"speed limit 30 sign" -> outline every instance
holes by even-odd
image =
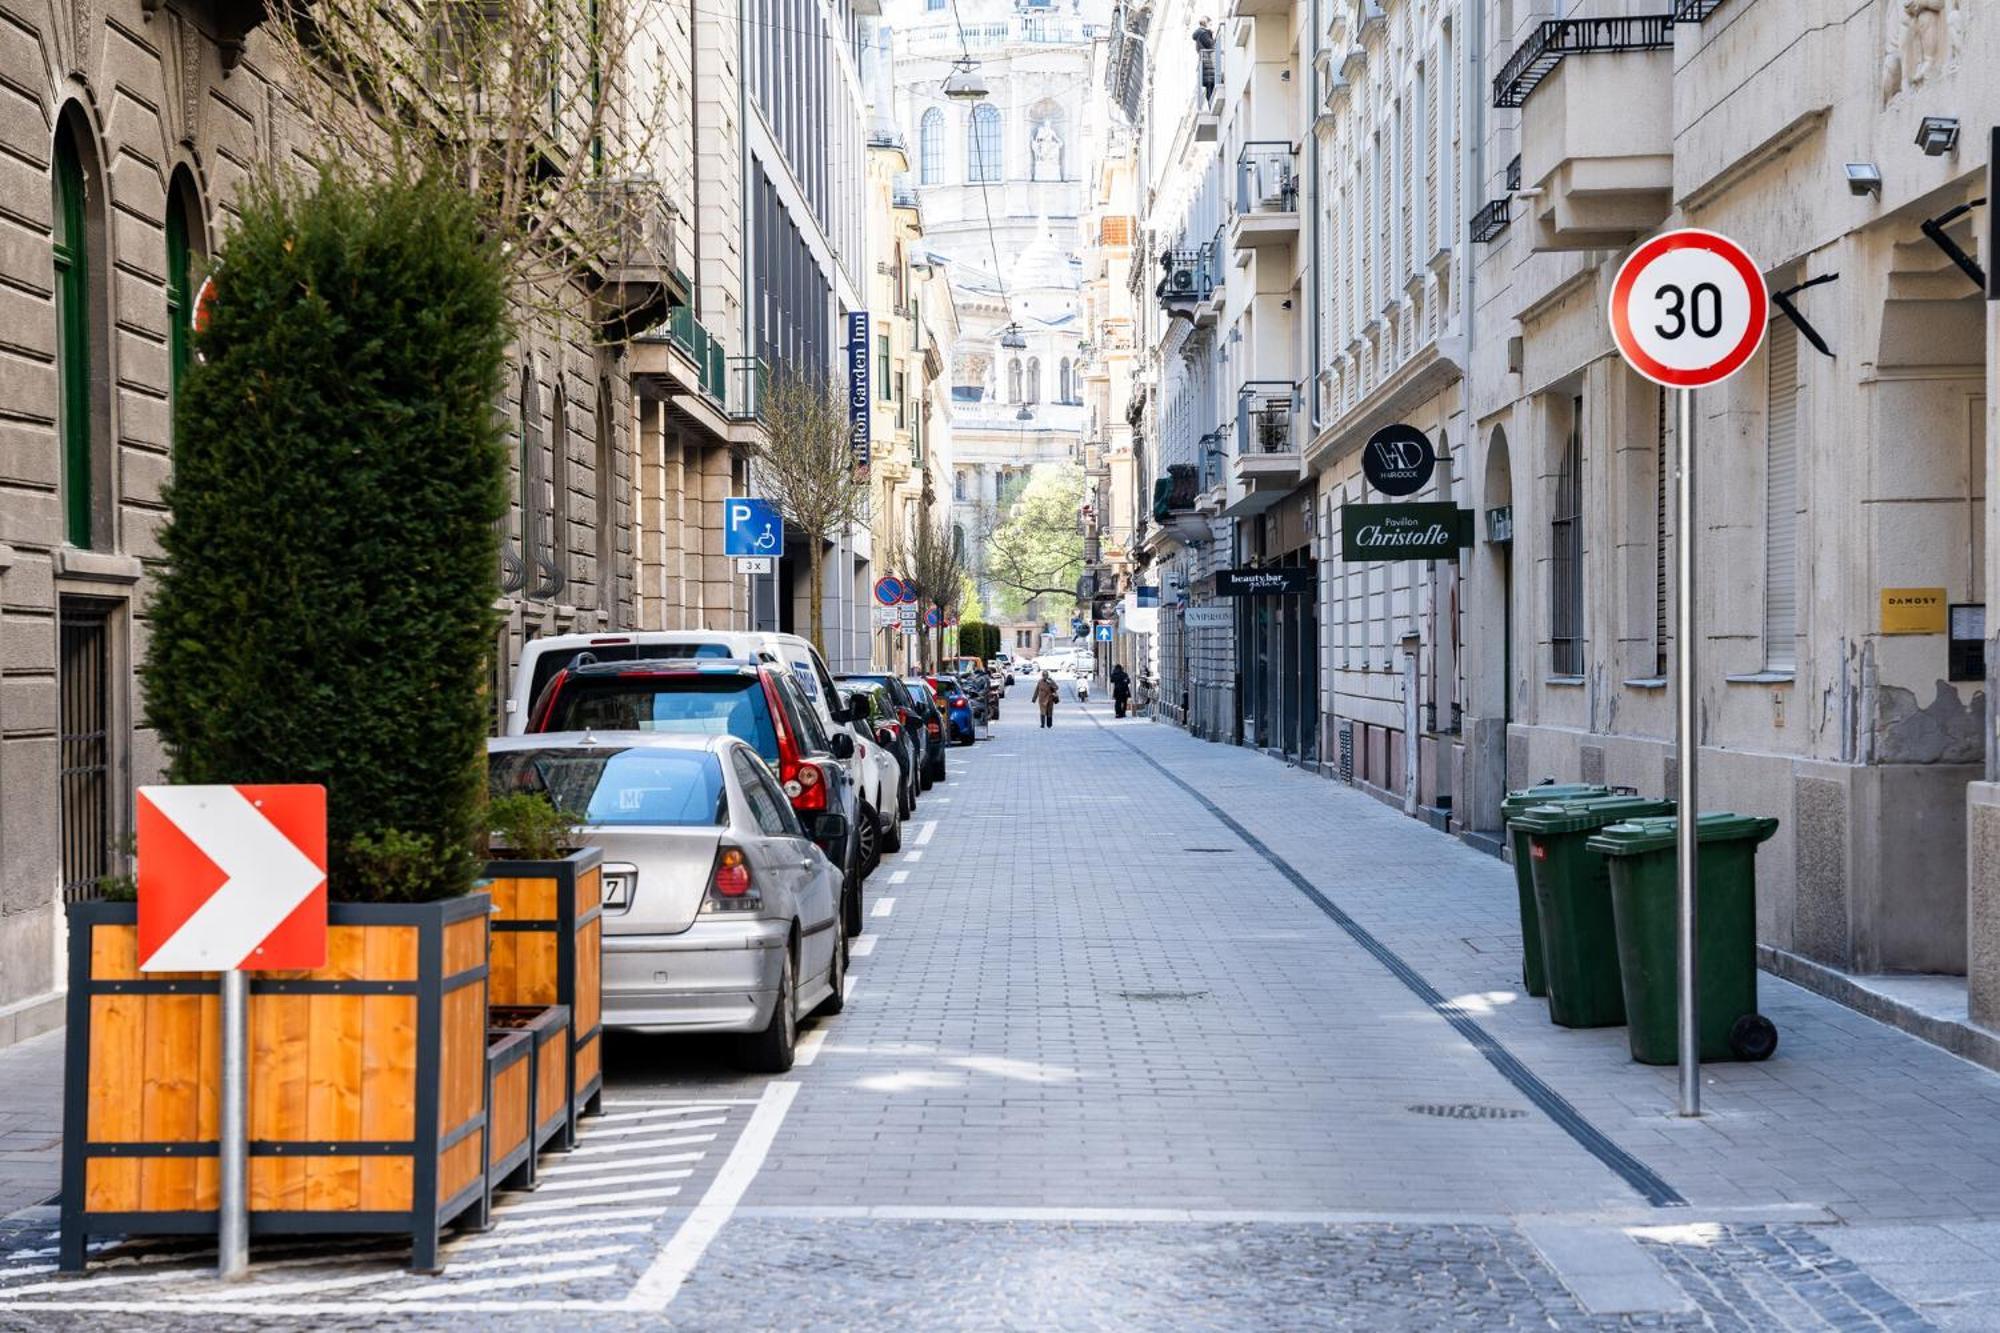
[[[1635,371],[1651,381],[1672,388],[1698,388],[1722,382],[1740,370],[1755,354],[1767,330],[1768,293],[1760,271],[1745,250],[1727,237],[1700,229],[1681,229],[1659,235],[1637,248],[1620,268],[1611,291],[1609,321],[1619,351]]]

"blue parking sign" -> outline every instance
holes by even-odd
[[[784,531],[782,518],[776,504],[769,500],[744,497],[732,497],[725,500],[725,555],[729,557],[782,557],[784,550]]]

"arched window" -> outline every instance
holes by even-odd
[[[988,102],[974,106],[968,121],[967,181],[974,183],[998,182],[1003,179],[1003,149],[1000,111]]]
[[[946,9],[946,0],[925,0],[925,8],[927,12],[937,12]]]
[[[1022,367],[1019,358],[1010,359],[1008,371],[1008,403],[1015,404],[1022,402]]]
[[[58,431],[61,442],[61,494],[66,542],[89,550],[109,535],[110,469],[110,348],[102,315],[108,273],[101,170],[83,113],[72,103],[59,118],[52,155],[53,253],[57,323]]]
[[[920,121],[919,146],[920,184],[934,184],[943,180],[944,120],[942,110],[931,108],[925,112]]]
[[[618,601],[615,568],[616,545],[617,451],[617,430],[612,383],[607,376],[599,379],[595,412],[595,549],[596,553],[594,575],[598,609],[608,616],[608,626],[616,625]]]
[[[1076,402],[1072,380],[1072,368],[1070,359],[1065,357],[1060,360],[1059,371],[1059,402],[1067,404]]]
[[[1037,404],[1040,400],[1040,366],[1038,358],[1030,357],[1027,363],[1025,389],[1025,402]]]
[[[170,411],[177,405],[181,383],[191,359],[192,307],[195,257],[206,254],[204,216],[191,174],[183,167],[174,171],[168,195],[165,221]]]

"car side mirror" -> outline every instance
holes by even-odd
[[[855,752],[855,743],[852,735],[844,732],[837,732],[829,737],[828,749],[830,754],[837,760],[845,761],[852,758]]]
[[[822,843],[839,843],[846,839],[848,832],[848,821],[843,814],[836,812],[825,812],[814,817],[811,828],[811,833],[814,840]]]

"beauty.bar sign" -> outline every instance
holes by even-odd
[[[1314,568],[1309,565],[1261,567],[1218,570],[1215,575],[1215,596],[1222,597],[1310,594],[1314,589]]]
[[[847,351],[849,366],[849,395],[850,445],[853,465],[858,473],[866,473],[871,463],[871,425],[869,322],[868,311],[862,310],[847,313]]]
[[[1349,561],[1420,560],[1455,560],[1461,547],[1472,544],[1472,512],[1448,503],[1348,504],[1341,509],[1343,559]]]

